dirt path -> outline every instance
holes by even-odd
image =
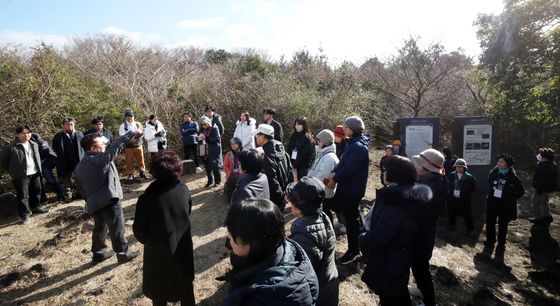
[[[95,266],[91,264],[91,232],[94,222],[83,213],[84,201],[76,201],[71,203],[52,205],[50,213],[33,217],[30,226],[19,225],[18,220],[5,220],[0,223],[0,305],[151,305],[150,301],[141,294],[142,261],[138,259],[123,265],[116,265],[116,257]],[[560,249],[557,242],[560,238],[559,213],[560,197],[555,196],[552,210],[555,220],[549,229],[535,227],[527,220],[528,195],[520,203],[520,220],[511,223],[504,261],[505,265],[498,264],[496,260],[479,255],[482,250],[484,200],[479,198],[475,203],[476,237],[466,237],[460,220],[456,231],[450,232],[446,229],[444,216],[440,221],[437,244],[431,263],[436,281],[438,301],[443,305],[560,305]],[[193,194],[193,211],[191,217],[196,269],[195,290],[197,302],[201,305],[219,305],[228,289],[227,285],[213,279],[225,272],[229,266],[228,255],[223,246],[226,229],[222,226],[227,207],[222,194],[223,189],[204,189],[205,175],[200,173],[186,178],[185,182]],[[377,305],[377,299],[360,280],[362,264],[338,268],[342,279],[340,298],[341,305]],[[131,249],[142,249],[132,235],[131,227],[136,199],[147,187],[148,183],[126,186],[124,208],[126,223],[126,232],[131,242]],[[374,199],[375,187],[379,187],[378,168],[373,165],[366,199]],[[342,236],[337,243],[337,256],[343,255],[346,243]],[[380,152],[376,151],[373,160],[377,163]]]

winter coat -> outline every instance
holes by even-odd
[[[381,158],[379,166],[380,168],[380,180],[383,186],[387,186],[386,185],[384,181],[384,174],[386,170],[386,164],[389,159],[389,156],[385,155]]]
[[[283,133],[283,128],[281,124],[277,121],[273,119],[271,119],[270,123],[266,122],[263,123],[271,125],[274,129],[274,140],[276,140],[282,143],[284,134]]]
[[[222,305],[227,306],[234,306],[238,305],[251,306],[263,305],[272,306],[291,306],[316,305],[319,291],[317,278],[310,262],[303,249],[295,242],[286,238],[274,254],[269,258],[241,271],[232,273],[230,290]]]
[[[153,153],[157,153],[161,149],[167,149],[167,142],[166,137],[167,133],[162,123],[157,121],[156,125],[154,125],[148,121],[145,126],[144,133],[144,138],[147,142],[148,152]]]
[[[143,127],[141,123],[134,121],[129,122],[125,120],[119,127],[119,136],[123,136],[125,134],[130,130],[143,129]],[[128,142],[125,146],[129,148],[142,147],[143,143],[143,136],[141,137],[132,139],[129,144]]]
[[[437,173],[430,172],[430,173],[418,176],[418,183],[426,185],[431,189],[433,196],[429,202],[423,203],[421,211],[417,221],[418,228],[414,240],[414,246],[412,254],[412,260],[415,262],[422,262],[430,260],[435,243],[436,228],[437,220],[442,210],[445,206],[449,189],[448,180],[444,175]]]
[[[116,199],[123,199],[123,194],[117,169],[113,161],[126,144],[134,135],[134,131],[129,131],[121,137],[114,143],[103,153],[88,152],[76,167],[74,173],[78,187],[83,195],[86,202],[86,210],[91,214],[98,210],[111,204]]]
[[[46,168],[51,169],[55,167],[57,160],[57,156],[55,152],[50,147],[47,141],[43,139],[40,135],[36,133],[32,133],[31,140],[37,143],[40,157],[42,165]]]
[[[476,179],[468,172],[464,172],[460,180],[455,170],[448,175],[449,183],[448,202],[448,206],[453,205],[459,205],[463,206],[471,203],[471,197],[476,188]],[[455,190],[459,190],[459,198],[455,194]]]
[[[215,113],[211,119],[212,123],[212,126],[217,126],[217,129],[218,127],[220,137],[223,137],[225,129],[224,130],[224,126],[222,122],[221,116]]]
[[[262,172],[265,174],[268,180],[270,193],[270,200],[281,208],[284,208],[284,192],[288,184],[290,177],[291,165],[287,154],[284,149],[284,146],[279,142],[275,140],[269,140],[263,147],[264,155]]]
[[[245,199],[252,198],[259,198],[270,199],[270,193],[268,180],[266,175],[262,173],[245,173],[239,178],[236,189],[234,191],[231,198],[230,205],[236,203],[240,202]]]
[[[517,200],[523,196],[525,192],[520,179],[517,175],[513,167],[509,168],[509,172],[505,175],[499,172],[498,167],[496,167],[490,171],[488,181],[489,186],[488,190],[489,190],[487,201],[487,210],[493,208],[497,210],[499,218],[506,218],[510,220],[517,220]],[[500,198],[496,197],[496,189],[502,189]]]
[[[311,138],[312,136],[303,132],[294,132],[291,136],[286,150],[290,158],[291,163],[293,168],[297,170],[298,179],[306,175],[314,160],[315,156],[315,146],[314,142]]]
[[[25,178],[27,175],[27,166],[26,153],[24,148],[17,138],[15,140],[4,147],[0,153],[0,169],[6,170],[13,180],[19,180]],[[33,157],[36,168],[39,174],[41,174],[41,160],[39,150],[39,146],[31,140],[28,141],[33,151]]]
[[[194,301],[193,281],[194,277],[194,266],[193,245],[191,231],[190,215],[192,206],[191,192],[180,180],[168,181],[154,180],[138,199],[133,226],[132,228],[135,236],[140,243],[144,244],[143,269],[143,278],[142,291],[148,298],[157,300],[176,301],[183,300]]]
[[[239,169],[240,163],[238,157],[239,152],[235,153],[233,151],[229,151],[224,158],[224,171],[226,175],[226,179],[230,179],[229,178],[232,173],[235,175],[239,175]]]
[[[558,166],[552,161],[545,160],[547,161],[538,162],[532,182],[532,185],[535,189],[537,193],[549,193],[558,190],[559,185],[558,184],[559,172]]]
[[[339,162],[339,160],[336,154],[336,148],[334,144],[323,148],[321,148],[317,153],[315,159],[307,175],[311,177],[315,177],[322,181],[326,178],[328,178],[331,172],[332,172]],[[332,198],[336,190],[336,185],[334,189],[326,188],[326,194],[325,198]]]
[[[339,163],[333,171],[335,174],[334,181],[338,183],[337,192],[347,196],[358,198],[362,198],[365,194],[367,184],[369,168],[369,155],[368,146],[369,140],[365,135],[361,134],[347,140],[347,144]]]
[[[112,144],[114,139],[111,131],[107,129],[104,129],[100,132],[99,132],[95,129],[91,129],[89,130],[88,130],[83,133],[84,135],[85,136],[89,134],[97,134],[101,137],[105,137],[107,146],[111,144]]]
[[[218,126],[214,124],[209,130],[203,130],[202,132],[205,136],[206,147],[207,151],[206,159],[209,164],[214,162],[217,163],[219,168],[223,167],[222,149],[221,144],[221,139],[222,135],[220,134]]]
[[[457,159],[457,157],[453,155],[446,158],[445,158],[443,166],[444,167],[445,175],[448,176],[454,171],[454,165]]]
[[[374,206],[364,222],[365,233],[360,236],[360,247],[366,259],[366,267],[362,276],[362,280],[376,294],[389,297],[401,297],[408,294],[407,287],[415,234],[418,228],[417,220],[423,205],[431,199],[432,195],[430,188],[426,185],[418,184],[411,186],[404,186],[392,184],[378,190]]]
[[[332,305],[338,305],[339,282],[337,269],[335,263],[335,251],[336,237],[330,220],[325,213],[320,210],[318,215],[305,216],[297,219],[292,223],[290,238],[299,244],[305,251],[310,261],[317,276],[319,284],[319,296],[317,306]]]
[[[185,121],[180,124],[180,133],[182,137],[183,143],[183,145],[193,145],[198,144],[197,136],[199,132],[200,132],[198,123],[192,120],[187,122]]]
[[[57,162],[56,166],[57,172],[58,177],[64,177],[70,172],[74,171],[74,167],[77,165],[68,165],[66,161],[66,154],[70,154],[69,152],[65,152],[64,143],[65,138],[68,138],[67,133],[63,131],[61,131],[54,136],[52,142],[52,147],[55,152],[57,156]],[[82,132],[75,131],[73,135],[75,139],[76,151],[78,155],[78,159],[77,162],[81,161],[85,154],[83,149],[80,143],[84,136],[83,136]]]
[[[249,123],[245,122],[237,121],[236,124],[236,128],[234,132],[234,136],[240,139],[242,143],[243,150],[255,149],[255,141],[254,132],[256,129],[256,121],[254,118],[250,118]]]

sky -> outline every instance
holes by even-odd
[[[476,58],[480,52],[474,22],[479,13],[499,14],[503,7],[502,0],[292,0],[209,0],[205,1],[175,0],[150,1],[146,0],[53,0],[49,1],[29,0],[0,0],[0,45],[11,44],[26,48],[45,42],[59,48],[69,42],[71,38],[106,33],[127,36],[142,46],[157,45],[168,48],[187,47],[222,49],[229,51],[242,51],[249,48],[254,49],[274,60],[284,57],[289,60],[295,51],[306,49],[312,54],[322,53],[334,64],[350,61],[358,65],[375,56],[385,59],[396,53],[406,39],[412,36],[421,38],[421,43],[424,47],[439,42],[449,51],[461,48],[468,55]]]

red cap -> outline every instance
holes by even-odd
[[[334,130],[335,137],[336,136],[341,138],[345,138],[344,129],[343,125],[337,125]]]

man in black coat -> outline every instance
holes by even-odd
[[[65,197],[67,201],[72,201],[72,179],[74,170],[76,166],[84,156],[84,149],[79,145],[84,136],[81,132],[75,130],[75,120],[69,116],[63,120],[63,130],[55,135],[52,141],[52,147],[57,156],[57,163],[56,167],[57,171],[57,175],[62,182],[66,193]]]
[[[431,306],[435,305],[435,296],[433,283],[429,268],[429,263],[435,243],[436,225],[441,211],[445,206],[448,190],[448,179],[442,174],[443,170],[444,156],[438,151],[434,149],[428,149],[413,157],[412,159],[416,167],[419,183],[429,186],[432,191],[433,197],[431,201],[427,202],[418,219],[418,228],[414,240],[414,245],[412,251],[411,268],[419,290],[422,292],[424,305]]]
[[[223,123],[220,115],[215,113],[215,107],[211,105],[207,105],[205,108],[205,113],[208,118],[210,118],[211,122],[211,126],[216,125],[219,131],[220,136],[223,138],[224,132],[225,131]]]
[[[108,145],[112,144],[113,140],[113,135],[111,131],[107,129],[104,128],[104,122],[102,118],[98,117],[91,120],[91,129],[84,132],[84,136],[93,133],[95,133],[99,135],[107,145]]]
[[[282,143],[273,139],[274,135],[274,129],[272,126],[265,124],[260,124],[257,129],[256,140],[258,146],[263,148],[264,153],[263,172],[267,177],[268,179],[270,194],[270,200],[278,206],[282,212],[285,207],[284,198],[284,192],[288,184],[289,180],[291,165],[287,154]]]
[[[283,129],[281,124],[272,117],[274,117],[276,112],[274,108],[267,108],[263,110],[263,114],[264,124],[267,124],[273,127],[274,131],[274,140],[276,140],[282,143],[283,141]]]

